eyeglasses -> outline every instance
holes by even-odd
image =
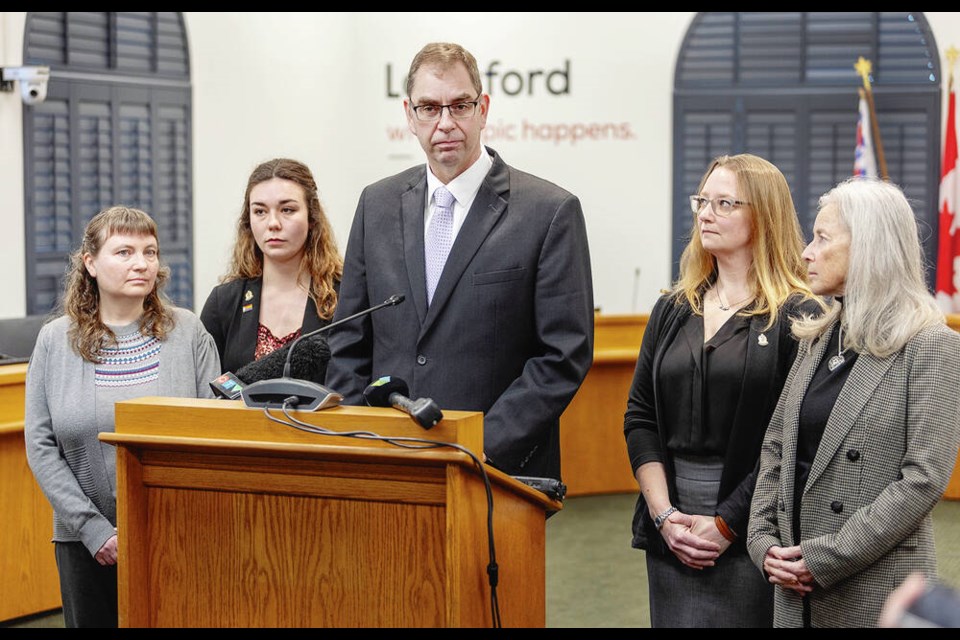
[[[737,207],[750,205],[752,203],[726,198],[718,198],[712,199],[692,194],[689,198],[691,211],[695,214],[699,214],[708,204],[712,204],[714,212],[718,215],[725,217],[729,216]]]
[[[466,119],[473,116],[480,99],[471,101],[463,101],[445,105],[431,104],[412,106],[418,120],[425,122],[430,122],[439,120],[442,116],[443,109],[446,108],[454,119]]]

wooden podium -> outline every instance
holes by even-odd
[[[102,433],[100,438],[117,446],[120,626],[125,627],[491,627],[493,620],[489,580],[488,505],[483,478],[468,454],[446,446],[424,449],[403,448],[376,440],[312,433],[277,423],[239,401],[151,398],[116,403],[116,433]],[[545,512],[562,509],[562,504],[496,470],[486,466],[493,493],[492,529],[499,575],[496,593],[503,627],[545,627]],[[292,412],[298,420],[339,433],[360,430],[386,436],[453,443],[482,456],[482,413],[446,411],[443,420],[428,432],[394,408],[337,407],[317,412]]]

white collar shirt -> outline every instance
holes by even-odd
[[[493,159],[485,148],[478,159],[465,171],[445,185],[433,173],[427,164],[427,195],[424,218],[424,236],[426,242],[426,233],[431,221],[435,205],[434,194],[437,188],[444,186],[455,197],[453,227],[453,240],[455,241],[482,183],[493,164]]]

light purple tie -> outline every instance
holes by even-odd
[[[441,186],[434,193],[435,207],[427,233],[425,247],[425,259],[427,294],[427,301],[429,306],[445,263],[453,242],[453,207],[455,200],[453,196],[445,187]]]

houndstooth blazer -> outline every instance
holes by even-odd
[[[931,512],[941,498],[951,476],[960,443],[960,335],[943,325],[923,329],[895,354],[882,358],[860,353],[828,419],[801,498],[802,553],[816,584],[809,597],[812,627],[874,627],[886,596],[913,570],[936,576],[936,559]],[[747,546],[754,563],[762,569],[763,558],[770,547],[796,545],[792,524],[799,413],[805,394],[837,323],[817,341],[803,341],[766,433],[748,529]],[[802,597],[778,586],[775,592],[775,627],[802,627]]]

